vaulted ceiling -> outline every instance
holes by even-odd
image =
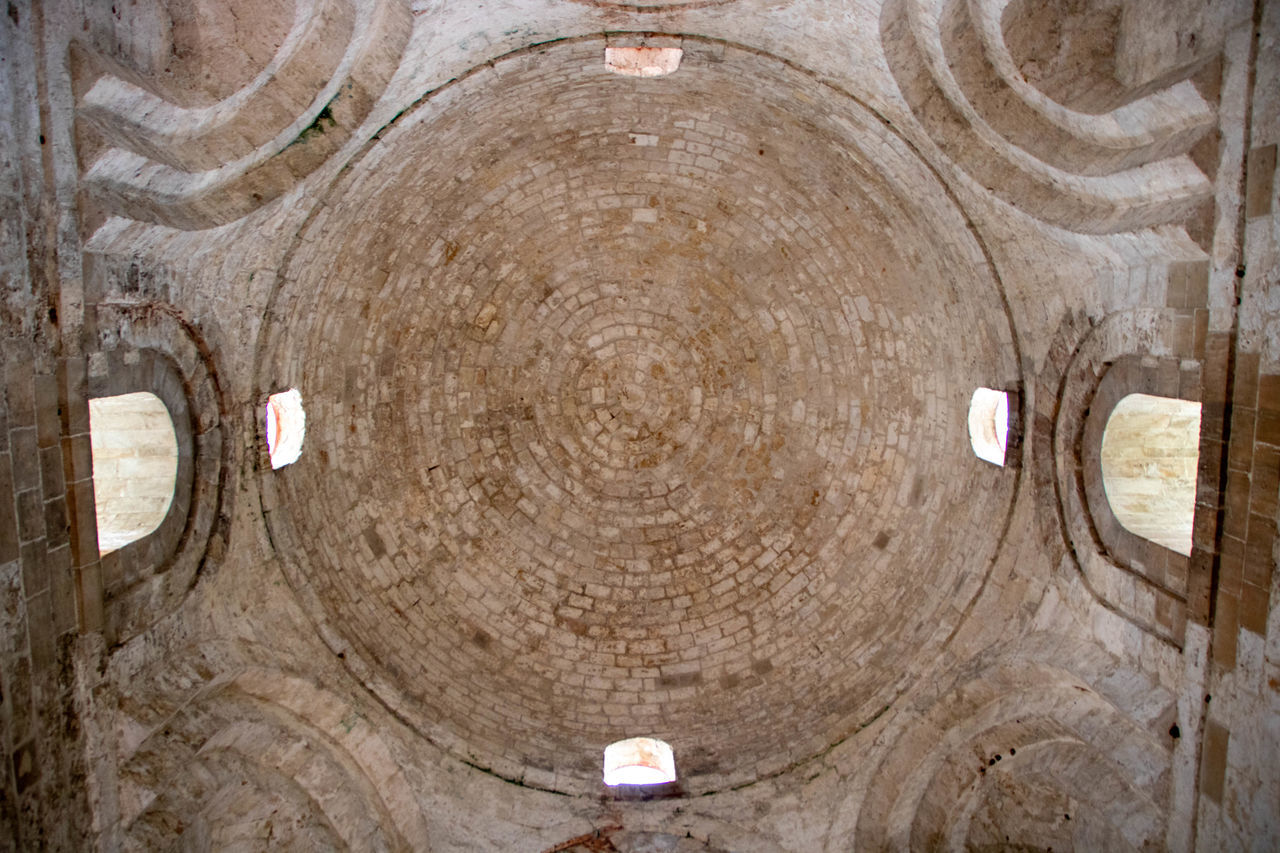
[[[1262,848],[1277,837],[1280,654],[1273,580],[1280,411],[1274,162],[1280,127],[1275,9],[1246,3],[744,0],[631,3],[579,0],[301,0],[268,4],[154,0],[108,6],[11,4],[6,30],[7,207],[26,228],[6,237],[6,450],[14,509],[0,510],[8,598],[0,710],[11,763],[0,819],[19,847],[593,851]],[[1110,411],[1131,392],[1193,401],[1202,411],[1191,556],[1134,535],[1110,510],[1098,454]],[[137,391],[155,393],[175,422],[176,498],[156,532],[99,555],[87,400]],[[639,734],[673,746],[679,780],[656,788],[602,785],[603,747]],[[297,463],[271,468],[262,413],[268,395],[293,387],[304,400],[307,434]],[[1006,464],[980,460],[970,445],[969,406],[978,387],[1009,395]],[[635,76],[606,65],[606,50],[663,49],[673,65]]]

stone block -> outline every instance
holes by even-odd
[[[1233,410],[1230,448],[1228,461],[1231,470],[1247,472],[1252,468],[1253,440],[1256,418],[1256,412],[1251,408],[1247,408],[1237,405]]]
[[[1215,802],[1221,803],[1223,799],[1229,737],[1229,730],[1211,717],[1206,721],[1202,751],[1200,789],[1203,794]]]
[[[56,446],[61,434],[61,423],[58,387],[54,376],[41,374],[36,376],[34,382],[34,389],[38,443],[41,448]]]
[[[75,576],[78,593],[80,631],[87,634],[104,630],[104,593],[100,564],[96,562],[75,569]]]
[[[1245,170],[1246,174],[1245,213],[1247,218],[1252,219],[1269,215],[1272,209],[1272,198],[1275,192],[1275,177],[1277,154],[1277,144],[1272,144],[1252,149],[1247,156]]]
[[[1237,644],[1239,601],[1237,597],[1228,594],[1220,588],[1216,601],[1213,630],[1213,661],[1220,670],[1229,671],[1235,668]]]
[[[1233,379],[1233,403],[1237,406],[1252,408],[1256,407],[1259,384],[1259,353],[1238,352],[1236,358],[1235,373]]]
[[[96,511],[92,480],[85,480],[74,484],[68,489],[67,497],[72,534],[71,539],[73,562],[77,565],[85,565],[98,559],[98,545],[96,529]]]
[[[1202,309],[1208,307],[1209,265],[1208,261],[1197,261],[1188,263],[1186,275],[1187,279],[1186,290],[1187,308]]]
[[[56,636],[75,629],[78,623],[77,602],[74,572],[71,563],[70,547],[65,546],[49,553],[50,571],[50,591],[52,607],[53,627]]]
[[[51,678],[54,663],[55,641],[55,629],[51,596],[48,589],[27,598],[27,623],[30,658],[34,676],[39,679]]]
[[[1260,374],[1258,378],[1258,388],[1257,409],[1272,412],[1280,412],[1280,375],[1272,374]]]
[[[1238,596],[1244,579],[1244,543],[1231,537],[1224,537],[1223,554],[1220,557],[1219,586],[1223,595]]]
[[[1223,534],[1243,540],[1247,540],[1247,526],[1249,511],[1250,484],[1248,475],[1237,471],[1228,473],[1228,478],[1225,505],[1225,516],[1223,522]]]
[[[1275,447],[1280,445],[1280,410],[1258,409],[1254,435],[1257,442],[1267,444]]]
[[[1241,628],[1251,631],[1261,637],[1266,637],[1270,599],[1269,594],[1269,587],[1261,587],[1250,584],[1244,584],[1241,596],[1240,621]]]
[[[88,434],[63,437],[64,475],[66,482],[74,483],[90,479],[92,475],[92,447],[90,438]]]
[[[19,541],[14,490],[10,459],[8,453],[0,453],[0,564],[10,562],[18,558],[19,550]]]
[[[42,448],[39,452],[42,491],[46,501],[62,494],[65,488],[64,481],[64,469],[62,449],[59,443],[49,447]]]
[[[1251,487],[1250,498],[1250,512],[1274,518],[1277,514],[1277,504],[1280,493],[1280,448],[1255,445],[1250,474]]]
[[[15,361],[9,364],[6,371],[6,400],[11,429],[22,427],[35,427],[36,416],[33,374],[30,365]]]
[[[90,429],[89,414],[87,405],[88,391],[87,360],[82,357],[77,358],[61,359],[58,364],[59,380],[65,394],[63,418],[66,425],[65,431],[68,436],[88,435]]]
[[[40,463],[37,440],[36,429],[28,427],[14,430],[10,432],[13,487],[15,491],[23,491],[31,489],[39,489],[41,485]]]
[[[1269,586],[1273,561],[1273,550],[1277,532],[1275,518],[1257,515],[1250,515],[1244,558],[1246,579],[1261,586]]]
[[[29,489],[17,494],[18,525],[19,542],[30,542],[43,537],[45,530],[45,521],[44,504],[38,489]]]
[[[39,541],[25,543],[21,549],[22,587],[24,595],[29,597],[46,589],[49,584],[49,567],[47,550],[44,542]]]

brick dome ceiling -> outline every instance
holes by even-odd
[[[0,282],[0,755],[0,848],[107,851],[260,849],[597,853],[799,853],[874,850],[1280,850],[1280,580],[1276,574],[1280,465],[1280,181],[1280,4],[1251,0],[483,0],[136,0],[108,3],[13,0],[0,23],[5,96],[0,98]],[[668,766],[672,746],[676,781],[607,785],[639,757]],[[999,449],[999,402],[1012,417]]]
[[[600,749],[615,738],[651,733],[672,742],[685,789],[704,792],[763,778],[823,751],[867,723],[927,668],[984,582],[1011,505],[1017,474],[977,461],[967,444],[966,409],[973,387],[1016,384],[1017,360],[1002,293],[961,209],[908,144],[858,100],[769,55],[686,38],[684,64],[673,76],[645,81],[608,74],[601,40],[587,37],[516,54],[474,71],[400,115],[339,178],[302,228],[279,278],[259,351],[261,389],[297,385],[307,397],[310,435],[301,462],[263,480],[269,528],[292,582],[333,651],[383,702],[438,744],[505,777],[572,793],[597,789]]]

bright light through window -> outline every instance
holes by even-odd
[[[606,68],[613,73],[646,78],[664,76],[672,73],[678,69],[684,52],[679,48],[657,47],[606,47],[605,52]]]
[[[159,527],[167,515],[174,496],[179,454],[173,421],[163,401],[148,391],[88,400],[95,505],[100,554],[107,554],[147,535]]]
[[[1009,420],[1008,393],[987,388],[977,388],[972,396],[968,420],[969,433],[974,453],[981,459],[1000,466],[1005,464]]]
[[[673,782],[677,778],[671,746],[660,740],[646,737],[637,737],[613,743],[606,748],[604,756],[604,783],[611,786],[622,785],[653,785]]]
[[[1192,552],[1202,404],[1193,401],[1133,393],[1120,400],[1111,413],[1105,428],[1100,451],[1100,460],[1104,490],[1115,517],[1127,530],[1187,556]]]
[[[300,457],[306,426],[306,420],[300,393],[295,388],[284,392],[271,395],[266,406],[266,433],[272,468],[277,469],[294,462]]]

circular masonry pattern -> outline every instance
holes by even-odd
[[[689,57],[673,76],[643,81],[606,72],[600,39],[581,39],[514,55],[477,70],[409,111],[345,171],[303,230],[281,277],[263,342],[261,388],[299,387],[308,399],[308,454],[264,483],[272,532],[293,583],[332,647],[387,705],[458,756],[528,784],[576,793],[599,790],[601,749],[639,730],[664,739],[677,751],[685,790],[708,791],[777,773],[850,735],[930,667],[983,581],[999,543],[988,520],[1007,516],[1015,479],[972,456],[965,423],[974,385],[1016,382],[1016,358],[999,288],[948,192],[900,139],[854,99],[773,58],[730,47],[718,63]]]

